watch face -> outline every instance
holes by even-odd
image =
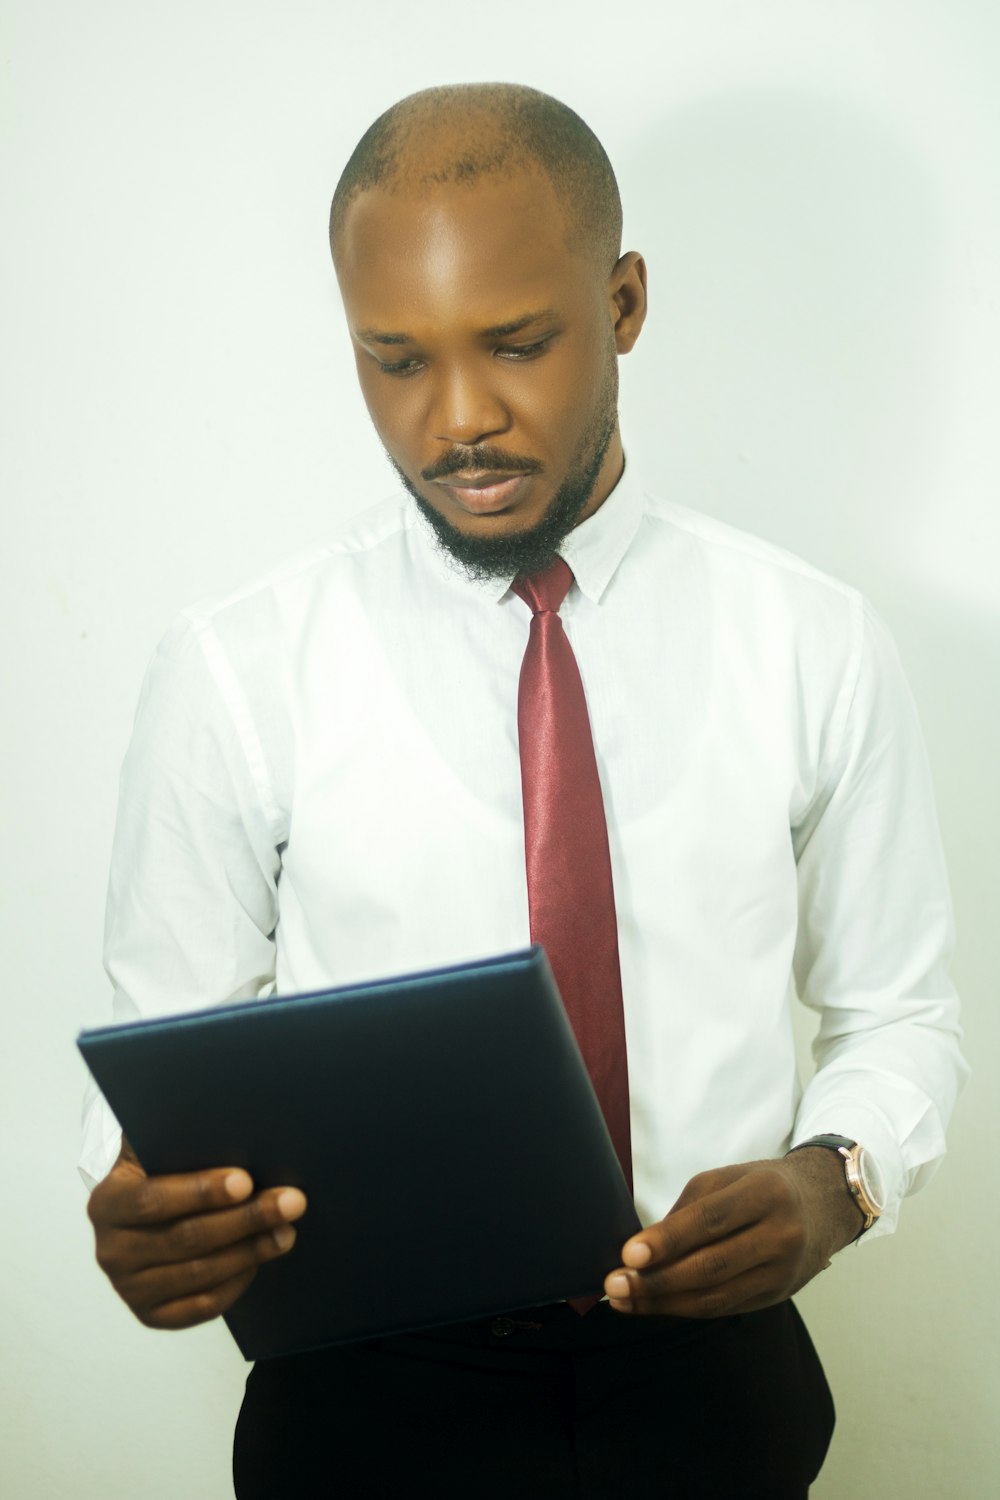
[[[874,1211],[879,1215],[884,1210],[886,1194],[882,1174],[874,1157],[862,1147],[857,1151],[857,1165],[860,1184]]]

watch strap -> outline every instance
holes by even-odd
[[[823,1147],[837,1151],[844,1149],[853,1150],[857,1142],[851,1139],[842,1136],[830,1134],[820,1134],[799,1143],[790,1149],[788,1155],[797,1150],[809,1147]]]

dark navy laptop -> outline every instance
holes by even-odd
[[[258,1186],[296,1185],[310,1202],[290,1255],[264,1265],[226,1320],[245,1358],[255,1359],[489,1315],[597,1292],[640,1223],[542,948],[536,947],[495,959],[317,993],[227,1004],[188,1014],[84,1031],[77,1044],[147,1172],[158,1175],[224,1165],[245,1166]]]

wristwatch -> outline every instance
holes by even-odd
[[[868,1230],[884,1211],[886,1198],[882,1175],[874,1156],[859,1143],[838,1135],[818,1135],[801,1142],[790,1150],[794,1151],[810,1147],[822,1147],[835,1151],[843,1158],[846,1186],[866,1219],[856,1239]]]

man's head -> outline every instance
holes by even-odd
[[[602,147],[581,119],[559,102],[524,86],[493,84],[431,89],[403,100],[375,121],[356,148],[337,186],[331,213],[331,244],[366,403],[387,454],[444,543],[475,576],[502,576],[535,571],[549,562],[568,531],[603,502],[621,474],[622,456],[617,424],[617,356],[633,347],[645,313],[645,266],[635,253],[620,257],[621,211],[614,176]]]

